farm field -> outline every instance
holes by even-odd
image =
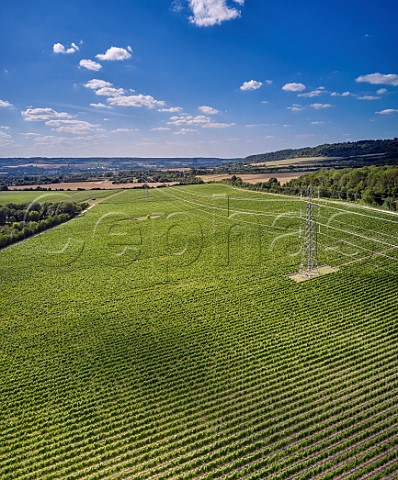
[[[256,174],[235,174],[238,176],[245,182],[255,184],[255,183],[264,182],[268,181],[271,178],[277,178],[279,182],[283,185],[293,179],[299,178],[300,176],[304,175],[309,172],[301,172],[297,173],[291,172],[289,173],[276,173],[268,174],[264,173]],[[210,174],[208,175],[198,175],[205,183],[210,182],[219,182],[222,180],[227,179],[233,176],[229,174]]]
[[[85,202],[89,201],[93,198],[102,199],[115,194],[115,191],[97,190],[99,191],[65,191],[61,192],[51,191],[52,192],[44,191],[16,191],[0,192],[0,205],[4,205],[8,203],[23,203],[37,201],[42,202],[47,201],[51,202],[60,201]]]
[[[316,208],[319,264],[340,268],[322,277],[297,283],[287,277],[300,266],[303,222],[307,203],[297,198],[234,189],[224,185],[200,185],[162,189],[82,192],[58,192],[80,202],[94,195],[102,200],[83,215],[0,253],[0,476],[1,480],[60,479],[305,479],[385,479],[398,477],[398,218],[388,213],[323,201]],[[43,192],[0,192],[0,204],[34,200]]]
[[[279,167],[286,166],[299,165],[303,166],[304,165],[312,166],[315,165],[319,165],[322,161],[329,162],[332,160],[341,160],[343,157],[335,157],[318,156],[314,157],[296,157],[283,160],[275,160],[264,162],[260,162],[252,163],[253,166]]]
[[[118,189],[137,188],[141,188],[143,184],[137,183],[132,183],[116,184],[109,180],[105,180],[101,181],[73,182],[62,182],[50,184],[44,184],[38,186],[55,190],[55,189],[74,190],[81,188],[88,190],[97,189],[97,188],[104,189]],[[154,188],[167,185],[168,186],[177,184],[175,182],[153,182],[149,185]],[[28,188],[34,188],[38,185],[22,185],[24,186],[10,186],[9,189],[12,190],[22,190]]]

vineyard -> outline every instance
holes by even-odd
[[[315,201],[319,264],[337,268],[331,273],[298,284],[288,277],[300,268],[305,199],[241,190],[225,185],[196,185],[157,189],[94,193],[102,200],[83,215],[0,253],[0,476],[1,480],[191,479],[393,479],[398,477],[398,215],[327,200]],[[42,192],[0,192],[0,203],[34,201]],[[59,192],[76,201],[87,201],[91,192]]]

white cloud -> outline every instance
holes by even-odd
[[[94,61],[85,59],[81,59],[83,60],[80,60],[79,65],[82,67],[92,71],[98,71],[102,69],[102,65]]]
[[[369,101],[374,100],[378,100],[382,97],[378,96],[369,95],[365,95],[363,96],[357,96],[356,98],[359,100],[367,100]]]
[[[197,130],[188,128],[183,128],[180,130],[172,133],[175,135],[186,135],[192,133],[197,133]]]
[[[331,96],[336,97],[336,96],[347,97],[352,95],[351,92],[347,91],[346,91],[342,93],[334,92],[331,93]]]
[[[119,96],[112,98],[108,98],[107,100],[110,104],[125,107],[145,107],[151,109],[164,106],[165,102],[157,100],[153,97],[149,95],[145,95],[139,94],[141,95]]]
[[[97,79],[92,79],[84,85],[87,88],[95,90],[102,88],[109,87],[113,86],[112,85],[112,83]]]
[[[104,87],[95,91],[95,94],[99,96],[113,97],[117,97],[121,96],[125,93],[124,89],[120,88]]]
[[[43,146],[47,145],[50,146],[55,145],[64,144],[68,143],[68,139],[64,137],[52,136],[41,136],[34,139],[35,145]]]
[[[324,109],[332,107],[332,105],[331,104],[313,103],[315,104],[311,104],[311,107],[317,110]]]
[[[92,146],[98,137],[95,135],[89,135],[70,137],[65,137],[50,135],[44,135],[34,139],[34,144],[38,146],[47,146],[49,147],[61,145],[74,145],[79,147],[83,146]]]
[[[379,95],[382,95],[387,93],[388,90],[386,88],[382,88],[376,91],[378,92],[375,92]]]
[[[369,74],[357,77],[355,81],[359,83],[368,83],[376,85],[387,85],[398,86],[398,74],[390,74],[372,73],[374,74]]]
[[[179,116],[173,116],[171,117],[169,122],[167,122],[168,124],[178,126],[187,126],[196,125],[200,126],[204,124],[209,123],[211,122],[210,118],[202,115],[196,116],[185,115],[181,115]]]
[[[282,88],[282,90],[290,92],[300,92],[305,90],[306,88],[306,86],[304,84],[300,83],[286,83]]]
[[[287,107],[287,109],[292,111],[294,112],[303,111],[304,109],[304,107],[302,105],[298,104],[294,104],[290,107]]]
[[[10,147],[15,145],[15,143],[11,136],[9,134],[0,131],[0,147]]]
[[[201,106],[197,108],[203,113],[209,115],[214,115],[220,113],[220,111],[212,107],[208,106]]]
[[[116,47],[112,47],[108,49],[105,53],[106,54],[97,54],[96,56],[99,60],[108,61],[120,61],[125,60],[131,57],[132,56],[130,52],[132,51],[131,47],[130,46],[129,51],[123,48]]]
[[[194,24],[201,27],[207,27],[223,23],[221,22],[232,20],[240,17],[240,11],[227,5],[227,0],[189,0],[189,4],[193,14],[189,19]],[[243,6],[245,0],[234,0],[238,5]]]
[[[312,124],[310,125],[321,125],[325,124],[325,122],[319,121],[314,121],[310,123]]]
[[[133,129],[125,128],[118,128],[113,130],[112,131],[112,132],[117,133],[127,133],[135,131]]]
[[[170,128],[168,127],[154,127],[156,128],[152,128],[149,130],[156,132],[163,132],[170,131]]]
[[[220,123],[210,122],[205,124],[204,125],[203,123],[202,128],[211,128],[220,129],[229,128],[235,125],[235,123]]]
[[[79,51],[79,47],[74,43],[73,42],[69,48],[66,48],[63,44],[59,43],[57,43],[53,45],[53,52],[57,54],[72,54],[78,51]]]
[[[110,109],[113,108],[108,105],[106,105],[102,103],[91,103],[90,106],[96,108],[101,108]]]
[[[212,121],[210,117],[202,115],[195,116],[185,115],[181,115],[179,116],[175,116],[171,117],[169,122],[166,122],[170,125],[179,126],[199,126],[203,128],[229,128],[236,124],[221,123],[217,123]]]
[[[5,130],[9,130],[12,128],[8,126],[1,125],[0,128],[1,129]]]
[[[29,108],[22,112],[21,113],[25,121],[46,121],[54,119],[67,119],[72,117],[68,113],[62,112],[58,112],[50,108]]]
[[[240,87],[240,90],[245,91],[255,90],[261,88],[261,87],[263,84],[263,83],[258,81],[252,80],[244,82]]]
[[[75,134],[79,134],[86,133],[93,130],[98,128],[98,126],[90,123],[86,121],[74,120],[50,120],[46,122],[46,125],[51,127],[54,130],[58,132],[62,132]]]
[[[398,110],[396,109],[384,109],[384,110],[377,112],[376,113],[376,114],[383,115],[388,115],[396,113],[398,113]]]
[[[126,91],[122,88],[114,88],[112,83],[97,79],[92,79],[84,85],[87,88],[94,90],[96,95],[108,97],[107,102],[111,105],[126,107],[145,107],[151,109],[158,108],[158,111],[163,111],[176,113],[182,110],[180,107],[163,108],[166,102],[157,100],[153,97],[149,95],[125,95]],[[97,108],[104,108],[104,105],[100,103],[90,105]]]
[[[62,54],[66,53],[65,47],[61,43],[57,43],[53,45],[53,52],[58,54]]]
[[[164,108],[158,109],[158,112],[175,113],[177,113],[182,112],[183,108],[181,107],[171,107],[169,108]]]
[[[0,108],[5,108],[14,106],[9,102],[4,100],[3,100],[0,99]]]
[[[298,97],[309,98],[317,97],[325,93],[325,90],[322,88],[318,88],[314,90],[307,93],[304,93],[298,94]]]

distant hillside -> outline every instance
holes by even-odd
[[[352,159],[354,164],[356,158],[360,164],[362,159],[362,163],[369,163],[364,157],[369,156],[375,158],[370,163],[374,163],[382,159],[384,163],[390,159],[398,160],[398,137],[390,140],[365,140],[361,141],[319,145],[315,147],[309,147],[298,149],[288,149],[267,153],[248,156],[243,161],[244,164],[251,164],[280,161],[291,159],[308,158],[317,157],[332,157],[334,161]],[[325,163],[329,163],[327,158]]]
[[[142,171],[172,169],[181,169],[212,167],[216,167],[235,162],[241,161],[241,158],[234,159],[210,158],[206,157],[186,158],[168,158],[110,157],[103,158],[99,157],[85,158],[57,158],[35,157],[33,158],[0,158],[0,177],[5,176],[38,175],[53,175],[92,172],[116,172],[123,170]]]

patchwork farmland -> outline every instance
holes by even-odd
[[[298,198],[244,191],[223,185],[203,185],[157,189],[98,192],[102,200],[80,217],[0,252],[0,476],[1,480],[58,479],[186,479],[397,478],[398,472],[398,295],[398,215],[335,202],[316,201],[318,264],[334,267],[329,274],[298,283],[289,278],[300,266],[305,201]],[[37,192],[1,192],[0,203],[36,200]],[[88,192],[61,192],[72,201],[87,201]]]

